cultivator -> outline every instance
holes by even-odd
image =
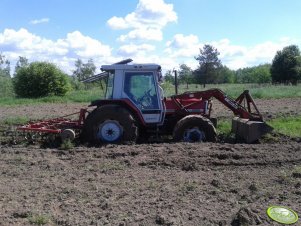
[[[42,141],[55,141],[59,136],[63,140],[73,140],[79,136],[81,130],[87,113],[87,109],[81,109],[80,111],[72,114],[67,115],[57,118],[40,120],[38,121],[32,121],[24,125],[16,126],[11,126],[7,128],[3,127],[0,130],[2,134],[3,139],[8,142],[13,143],[19,143],[25,141],[30,143],[34,143]],[[76,115],[78,119],[71,119],[75,117]]]

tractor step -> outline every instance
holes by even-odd
[[[256,141],[262,137],[264,135],[272,131],[274,129],[273,128],[264,122],[258,121],[254,121],[237,117],[232,118],[232,131],[236,136],[238,138],[242,139],[247,143],[252,143]]]

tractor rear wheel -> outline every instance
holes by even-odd
[[[82,135],[83,140],[87,142],[92,144],[111,143],[119,143],[136,142],[138,135],[138,129],[136,125],[133,117],[128,110],[118,105],[106,105],[97,108],[88,115],[85,121],[83,130]]]
[[[202,142],[206,141],[211,142],[215,142],[216,140],[217,134],[214,126],[210,120],[206,118],[199,115],[190,115],[185,117],[178,121],[174,129],[173,133],[173,137],[174,141],[195,142]]]

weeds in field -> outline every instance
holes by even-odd
[[[101,172],[105,172],[103,173],[110,171],[120,170],[124,170],[126,167],[127,166],[123,163],[116,161],[112,161],[110,162],[104,162],[99,164],[98,167],[101,171]]]
[[[295,166],[292,172],[292,176],[295,178],[299,178],[300,180],[301,176],[301,165],[299,166]]]
[[[193,181],[186,181],[179,189],[181,194],[182,193],[183,195],[187,194],[196,190],[198,186],[197,182]]]
[[[69,150],[74,148],[74,145],[70,139],[67,139],[65,140],[61,143],[60,148],[62,150]]]
[[[50,217],[46,215],[38,214],[36,215],[32,215],[28,216],[28,220],[30,224],[40,225],[44,225],[50,222]]]

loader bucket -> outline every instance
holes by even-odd
[[[237,117],[232,118],[232,132],[235,133],[236,137],[239,138],[243,139],[246,143],[252,143],[256,141],[264,135],[272,131],[274,129],[273,128],[264,122],[258,121],[254,121]]]

